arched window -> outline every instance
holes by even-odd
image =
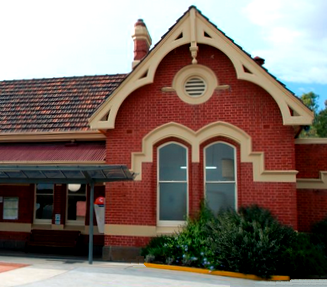
[[[187,216],[188,171],[187,156],[187,148],[177,143],[169,143],[162,146],[158,150],[158,221],[159,225],[178,225],[185,221],[185,217]]]
[[[211,145],[205,148],[205,195],[206,201],[211,209],[216,213],[220,210],[229,208],[236,209],[236,175],[235,152],[235,148],[228,144],[219,142]]]

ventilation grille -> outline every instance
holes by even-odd
[[[194,77],[189,79],[188,79],[186,83],[185,84],[185,90],[188,95],[192,97],[198,97],[203,95],[205,91],[206,87],[204,80],[198,77]]]

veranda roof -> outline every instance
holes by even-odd
[[[125,165],[72,165],[68,166],[50,165],[0,165],[0,183],[77,183],[86,184],[103,182],[120,181],[133,180],[133,175]]]
[[[132,181],[135,175],[131,173],[125,165],[74,165],[68,166],[46,165],[0,165],[0,183],[73,183],[90,184],[90,206],[89,241],[89,254],[88,256],[89,264],[93,264],[93,220],[94,184],[98,182],[127,181]]]

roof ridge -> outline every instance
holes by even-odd
[[[45,78],[38,78],[22,79],[2,80],[0,80],[0,83],[6,83],[25,82],[35,82],[39,81],[41,82],[62,80],[83,79],[90,78],[111,77],[125,77],[130,73],[118,73],[114,74],[110,74],[94,75],[72,76],[69,76]]]

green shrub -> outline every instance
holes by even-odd
[[[211,230],[210,232],[214,241],[215,259],[216,257],[215,269],[219,269],[250,274],[254,274],[264,278],[269,278],[272,274],[285,275],[285,267],[288,263],[288,259],[286,251],[291,244],[295,235],[294,231],[290,228],[282,225],[274,218],[268,210],[257,207],[259,206],[242,207],[238,213],[231,210],[219,213],[216,220],[209,223],[208,226]]]
[[[150,242],[142,251],[142,255],[145,256],[147,262],[154,262],[177,265],[189,266],[219,270],[223,270],[257,275],[264,278],[268,278],[272,275],[290,275],[294,278],[306,278],[312,275],[326,275],[327,265],[323,251],[327,251],[323,241],[327,244],[325,239],[327,227],[326,221],[317,225],[313,236],[296,233],[292,228],[282,225],[272,215],[270,211],[257,206],[241,207],[238,212],[230,210],[219,212],[216,217],[204,203],[199,213],[195,218],[187,220],[186,226],[179,232],[173,235],[153,238]]]
[[[148,262],[155,262],[166,263],[166,258],[168,258],[177,252],[174,248],[174,238],[173,236],[169,236],[163,235],[164,236],[159,236],[152,239],[146,247],[141,250],[141,255],[145,257],[147,263]]]
[[[204,204],[202,204],[199,214],[193,218],[189,218],[186,225],[180,233],[178,234],[177,239],[178,244],[181,248],[182,264],[186,266],[204,267],[213,269],[214,253],[212,246],[213,242],[211,234],[208,233],[207,224],[210,222],[215,220],[215,217],[211,210]]]
[[[293,278],[303,279],[304,278],[310,278],[311,275],[318,276],[327,276],[327,262],[326,257],[322,251],[321,247],[313,243],[310,234],[300,233],[295,237],[297,238],[293,242],[292,247],[287,251],[290,257],[289,270],[289,275]]]
[[[312,236],[311,238],[313,243],[319,246],[322,250],[322,251],[325,255],[327,258],[327,217],[324,218],[324,219],[316,223],[312,226],[311,232]]]
[[[210,267],[210,264],[213,260],[214,253],[212,249],[212,238],[207,232],[206,224],[214,219],[214,215],[208,208],[203,205],[198,215],[193,218],[189,218],[184,228],[179,232],[171,236],[162,236],[154,238],[150,242],[142,251],[142,255],[154,262],[160,262],[169,264],[199,267]]]

